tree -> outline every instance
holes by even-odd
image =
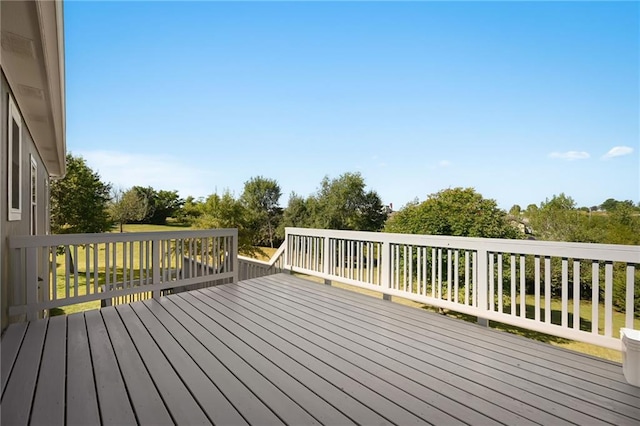
[[[215,194],[210,195],[204,202],[199,204],[201,215],[194,220],[193,226],[202,229],[229,228],[238,228],[238,251],[243,254],[250,255],[262,252],[253,245],[254,238],[253,230],[249,223],[247,210],[244,205],[240,200],[235,199],[229,191],[225,191],[222,196]]]
[[[189,224],[193,223],[195,219],[199,217],[202,213],[201,205],[205,202],[202,198],[196,200],[193,196],[188,196],[185,200],[183,205],[174,213],[174,217],[180,222]]]
[[[330,180],[327,175],[322,180],[320,188],[313,201],[309,202],[313,219],[313,225],[317,228],[370,231],[378,231],[383,227],[386,217],[381,200],[375,191],[365,192],[365,182],[360,173],[345,173],[337,178]]]
[[[258,240],[253,242],[258,245],[268,242],[272,248],[276,229],[279,221],[282,215],[282,210],[279,206],[279,200],[281,196],[281,190],[276,180],[265,178],[261,176],[250,178],[244,185],[244,189],[241,200],[246,208],[251,225],[254,229],[255,235]]]
[[[169,191],[163,190],[157,191],[151,187],[134,186],[133,189],[142,197],[146,200],[147,208],[147,212],[144,218],[138,221],[142,223],[165,225],[167,218],[172,217],[178,213],[184,202],[179,196],[177,190]]]
[[[518,204],[514,204],[509,211],[509,214],[516,217],[520,216],[522,210],[520,206]]]
[[[420,203],[416,201],[405,206],[389,218],[385,226],[385,232],[436,235],[446,235],[472,237],[510,238],[518,238],[519,231],[508,223],[506,213],[497,207],[495,200],[484,198],[472,188],[454,188],[443,190],[434,194],[430,194],[424,202]]]
[[[143,220],[147,214],[148,204],[148,200],[133,188],[126,191],[119,189],[114,190],[112,196],[109,208],[109,213],[113,221],[119,224],[120,232],[123,233],[123,224]]]
[[[576,203],[571,197],[562,193],[540,203],[540,207],[528,213],[530,223],[536,237],[546,240],[571,242],[584,241],[586,237],[579,223],[582,213],[576,207]]]
[[[57,234],[74,233],[98,233],[108,231],[112,226],[107,209],[110,198],[110,185],[102,182],[98,173],[89,168],[82,156],[74,157],[70,152],[66,157],[67,174],[63,179],[51,181],[51,226],[52,232]]]

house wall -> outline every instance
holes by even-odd
[[[8,124],[9,94],[14,95],[3,72],[1,72],[0,95],[1,102],[0,115],[1,130],[0,139],[0,268],[0,282],[1,328],[5,329],[9,323],[8,306],[13,297],[11,284],[10,259],[11,254],[8,248],[8,237],[12,235],[30,235],[31,213],[30,194],[31,188],[31,155],[36,160],[37,170],[37,219],[36,230],[37,234],[45,234],[49,228],[47,187],[49,183],[49,175],[26,124],[21,110],[22,120],[22,155],[21,162],[22,192],[21,196],[22,208],[21,219],[16,221],[8,221],[8,144]]]

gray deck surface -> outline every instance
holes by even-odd
[[[620,365],[402,305],[280,274],[116,307],[10,326],[1,338],[2,425],[19,424],[218,424],[295,425],[318,424],[495,424],[640,424],[640,389],[625,383]]]

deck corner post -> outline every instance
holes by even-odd
[[[478,324],[485,326],[489,325],[488,319],[481,317],[483,311],[488,311],[488,304],[489,300],[488,297],[493,297],[493,295],[488,295],[488,253],[486,249],[480,248],[477,252],[477,283],[478,287],[477,298],[478,296],[477,307],[479,309]]]

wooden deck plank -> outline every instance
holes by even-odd
[[[309,413],[305,411],[283,391],[272,383],[265,375],[273,378],[273,369],[277,368],[268,360],[256,352],[193,306],[193,297],[187,292],[168,298],[187,314],[199,323],[204,330],[208,330],[211,334],[200,333],[197,338],[241,380],[246,384],[250,383],[254,393],[286,424],[314,424],[318,423]],[[174,309],[171,313],[182,322],[184,317]]]
[[[246,421],[220,391],[203,372],[190,356],[176,341],[147,307],[142,303],[135,303],[131,306],[156,342],[158,346],[195,399],[211,421],[215,424],[230,425],[247,425]]]
[[[66,397],[66,423],[72,425],[93,425],[101,423],[97,400],[94,378],[84,314],[79,313],[67,316],[67,365],[74,368],[67,368]]]
[[[598,374],[619,381],[624,381],[619,363],[562,348],[541,343],[525,337],[503,332],[486,327],[478,326],[472,328],[468,327],[469,323],[441,315],[434,315],[430,317],[430,321],[454,329],[454,333],[462,333],[468,336],[482,341],[486,339],[493,345],[509,348],[515,348],[524,354],[535,352],[540,360],[546,360],[552,364],[571,368],[579,375],[583,372],[590,374]],[[312,291],[323,294],[333,299],[339,299],[341,303],[350,304],[355,301],[371,308],[380,313],[390,312],[406,316],[415,319],[420,310],[416,312],[416,308],[399,304],[390,304],[384,300],[369,296],[362,300],[361,294],[345,289],[335,287],[313,286]],[[289,275],[278,275],[279,282],[284,283],[301,284],[298,280],[302,279],[304,283],[313,285],[317,283],[305,279]]]
[[[31,404],[35,390],[45,336],[48,324],[47,320],[30,322],[13,368],[9,377],[5,392],[2,399],[1,423],[7,425],[19,425],[28,424],[30,414]]]
[[[241,326],[246,328],[248,324],[233,326],[233,322],[228,322],[219,316],[215,316],[215,320],[220,320],[222,325],[234,333],[237,337],[250,346],[258,353],[270,360],[278,360],[276,366],[285,366],[282,372],[277,369],[261,370],[266,377],[299,404],[303,406],[323,424],[347,424],[353,422],[364,424],[377,424],[386,423],[385,419],[327,381],[325,374],[321,371],[314,372],[305,367],[305,363],[289,356],[287,348],[280,345],[264,336],[258,337],[242,331]],[[292,375],[296,379],[287,376],[287,374]]]
[[[420,351],[425,351],[431,356],[439,357],[449,363],[453,362],[466,368],[466,376],[482,374],[494,381],[491,387],[500,386],[499,382],[515,387],[514,391],[521,393],[526,392],[527,398],[538,399],[537,406],[568,421],[593,422],[597,419],[617,423],[629,422],[629,418],[635,418],[632,407],[622,405],[610,400],[608,402],[623,411],[625,415],[621,415],[614,410],[603,410],[595,404],[601,401],[582,390],[553,381],[553,387],[549,387],[550,381],[540,380],[538,376],[529,372],[526,368],[513,368],[498,362],[490,357],[477,355],[472,351],[452,351],[451,342],[443,343],[444,337],[427,339],[411,330],[386,321],[373,320],[368,316],[357,313],[357,306],[351,309],[341,308],[326,304],[321,299],[312,299],[306,302],[307,296],[272,281],[275,286],[274,294],[278,297],[287,297],[295,304],[299,303],[314,307],[319,312],[327,315],[328,322],[336,326],[346,324],[346,317],[350,320],[357,319],[358,330],[365,329],[380,336],[387,345],[402,343],[408,345],[402,350],[420,360]],[[491,360],[489,372],[483,364],[487,360]],[[264,280],[258,291],[264,291]],[[338,315],[335,320],[330,317]]]
[[[491,399],[503,396],[476,384],[437,370],[430,376],[423,371],[402,363],[389,353],[391,348],[379,345],[377,352],[362,345],[362,337],[355,335],[344,338],[313,324],[316,320],[323,321],[312,314],[299,313],[295,316],[291,314],[291,306],[276,303],[272,305],[259,299],[255,300],[248,294],[242,295],[242,288],[226,288],[212,289],[216,299],[221,303],[229,295],[228,301],[241,304],[248,310],[254,312],[262,317],[261,323],[278,324],[292,332],[317,342],[325,348],[340,353],[347,359],[362,366],[367,365],[371,371],[377,372],[384,379],[399,386],[436,407],[451,413],[463,422],[478,423],[502,422],[506,424],[533,424],[526,417],[544,421],[544,414],[524,404],[513,401],[509,405],[510,411],[492,403]],[[346,347],[359,357],[354,357],[350,352],[340,351],[339,347]],[[398,377],[389,376],[385,370],[393,371]],[[478,394],[473,394],[469,390],[476,390]],[[320,337],[325,340],[316,339],[314,335]]]
[[[358,392],[349,391],[350,395],[358,394],[366,400],[368,397],[368,406],[377,408],[379,413],[393,423],[398,424],[413,424],[425,422],[428,414],[432,415],[434,424],[442,424],[438,419],[446,419],[450,425],[458,423],[456,419],[444,413],[437,411],[428,412],[426,405],[407,393],[378,378],[377,376],[354,365],[348,365],[339,357],[334,355],[320,347],[313,344],[290,333],[286,334],[286,340],[277,334],[265,329],[262,335],[266,339],[277,344],[278,347],[286,347],[286,352],[291,354],[315,370],[320,370],[329,366],[340,372],[352,382],[351,387]],[[218,323],[227,327],[233,327],[233,323],[220,314],[216,314],[210,308],[215,306],[215,301],[203,295],[199,296],[197,291],[183,297],[191,299],[196,298],[200,301],[199,306]],[[241,340],[245,341],[252,338],[246,333],[238,330],[242,335]],[[354,383],[359,383],[360,387],[353,387]],[[395,403],[402,400],[402,404]],[[328,377],[323,373],[323,377]],[[348,382],[344,385],[349,386]]]
[[[164,404],[141,358],[114,307],[102,308],[101,313],[111,341],[131,402],[138,423],[150,425],[164,425],[173,424],[171,417]]]
[[[159,424],[400,424],[531,424],[640,424],[640,389],[624,382],[619,363],[605,361],[466,322],[333,287],[321,285],[290,275],[280,274],[90,312],[9,326],[2,338],[2,424],[97,424],[118,423]]]
[[[102,317],[98,310],[84,312],[91,353],[98,400],[102,423],[108,425],[134,424],[136,420],[120,370]]]
[[[192,425],[199,424],[210,424],[209,420],[165,357],[133,310],[130,305],[117,305],[116,309],[122,320],[146,367],[175,423]]]
[[[424,312],[408,307],[398,308],[397,304],[381,303],[367,306],[365,301],[360,301],[353,307],[353,299],[342,300],[345,291],[329,293],[320,286],[311,284],[309,291],[322,297],[323,301],[329,300],[345,308],[367,313],[375,312],[388,318],[393,321],[414,323],[419,320],[422,326],[412,331],[421,335],[421,340],[430,340],[435,338],[466,351],[471,351],[491,359],[496,359],[502,364],[516,366],[525,361],[530,371],[542,377],[547,377],[603,397],[628,404],[634,407],[640,405],[640,393],[637,389],[625,383],[619,375],[621,368],[620,364],[615,376],[608,374],[606,378],[601,375],[595,375],[590,371],[582,371],[571,368],[571,364],[565,365],[542,359],[534,346],[528,346],[531,350],[523,352],[519,345],[523,338],[473,325],[439,315],[428,315],[428,321],[424,321]],[[548,345],[523,339],[529,343],[537,344],[537,347],[547,349]],[[490,339],[496,335],[501,336],[500,344]],[[276,283],[289,282],[286,277]],[[483,333],[481,340],[477,337],[477,332]],[[583,354],[575,353],[576,358],[582,358]]]
[[[2,362],[0,364],[0,372],[2,388],[0,396],[4,394],[5,388],[11,371],[13,367],[25,334],[26,332],[28,323],[24,322],[10,325],[6,330],[2,336],[0,352],[0,358]]]
[[[50,317],[45,341],[37,387],[33,403],[30,423],[36,425],[63,425],[65,421],[66,363],[66,317],[62,316]]]
[[[193,328],[201,327],[194,321],[188,326],[180,322],[167,311],[158,300],[152,299],[144,302],[157,318],[200,367],[213,383],[222,384],[220,389],[242,416],[251,424],[274,425],[283,423],[280,419],[259,399],[252,392],[250,386],[246,386],[199,341],[193,336]]]

